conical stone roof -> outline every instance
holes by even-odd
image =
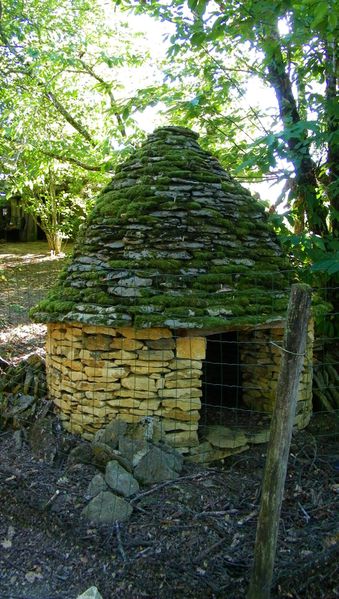
[[[71,262],[50,294],[32,312],[34,320],[46,322],[75,322],[114,326],[190,328],[222,328],[263,323],[282,317],[286,310],[288,282],[285,271],[288,266],[273,231],[270,227],[262,204],[225,172],[216,158],[199,146],[196,133],[182,127],[164,127],[155,131],[127,161],[119,167],[113,180],[101,193],[76,245]]]

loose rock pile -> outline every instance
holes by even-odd
[[[128,519],[133,512],[133,497],[140,492],[140,486],[149,485],[174,479],[178,477],[182,469],[183,459],[181,455],[167,445],[157,442],[160,437],[160,430],[153,428],[151,437],[147,422],[142,422],[137,425],[131,425],[121,421],[112,421],[109,425],[97,433],[92,443],[78,446],[70,452],[69,461],[90,463],[96,465],[99,471],[90,482],[87,493],[89,502],[83,511],[83,516],[93,522],[105,524]]]
[[[42,400],[46,400],[47,390],[46,383],[45,360],[39,354],[35,353],[27,356],[15,364],[9,364],[4,361],[0,365],[0,421],[3,426],[10,425],[14,428],[18,429],[29,423],[39,410],[44,410],[44,405]],[[45,407],[48,411],[48,404]]]

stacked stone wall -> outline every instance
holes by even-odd
[[[243,333],[239,335],[242,378],[243,401],[246,405],[255,411],[272,413],[274,404],[280,368],[284,332],[283,328],[274,328],[267,330],[257,330],[250,333]],[[311,320],[308,330],[306,352],[298,390],[297,406],[295,424],[299,428],[304,428],[309,422],[312,411],[312,376],[313,342],[314,338],[313,329],[313,323]]]
[[[199,444],[198,436],[202,391],[202,365],[206,355],[206,337],[175,337],[169,328],[159,328],[136,330],[131,327],[116,328],[81,324],[59,324],[48,324],[47,351],[47,380],[49,392],[66,430],[91,440],[97,431],[114,419],[122,420],[128,423],[147,422],[157,422],[162,440],[185,453],[192,453]],[[280,365],[283,337],[283,328],[266,330],[258,330],[239,334],[243,400],[248,407],[258,412],[271,412],[273,407]],[[310,325],[305,361],[298,393],[297,412],[295,422],[300,429],[308,424],[312,408],[312,351],[313,329]]]
[[[198,444],[197,432],[200,413],[202,392],[201,387],[202,361],[205,357],[206,341],[203,337],[174,337],[170,329],[160,328],[137,330],[128,327],[116,329],[89,325],[49,324],[47,343],[47,370],[49,394],[57,407],[65,429],[91,440],[95,433],[113,419],[119,419],[129,423],[138,422],[146,417],[154,417],[161,425],[162,437],[167,443],[184,451]]]

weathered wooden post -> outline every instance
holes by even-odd
[[[271,424],[271,429],[263,481],[260,510],[258,520],[254,553],[254,559],[247,599],[269,599],[273,573],[281,507],[286,476],[299,381],[303,363],[306,343],[307,327],[310,314],[311,290],[308,285],[296,284],[292,286],[288,309],[281,364],[276,396],[276,401]]]

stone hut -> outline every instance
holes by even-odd
[[[216,158],[199,146],[197,134],[182,127],[164,127],[157,130],[118,168],[112,181],[101,193],[76,245],[72,260],[54,289],[33,311],[33,319],[48,323],[47,352],[48,389],[65,428],[88,439],[114,418],[131,423],[142,421],[159,425],[163,439],[193,460],[207,460],[241,450],[249,443],[267,439],[267,431],[257,433],[245,428],[252,412],[268,413],[272,410],[278,374],[285,317],[290,285],[291,269],[267,220],[263,205],[226,173]],[[310,329],[306,357],[299,392],[296,426],[303,427],[308,423],[311,411],[311,369],[312,333]],[[242,428],[234,424],[234,414],[240,406],[242,410]],[[223,426],[216,426],[216,414],[223,412]]]

